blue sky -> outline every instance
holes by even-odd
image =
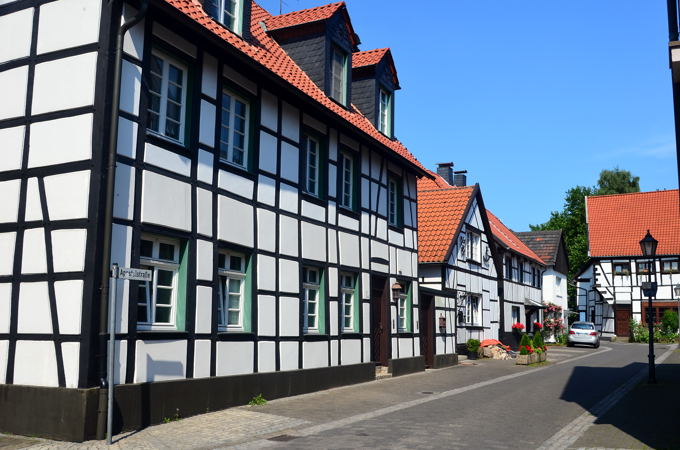
[[[346,0],[353,25],[362,40],[361,50],[391,47],[402,88],[396,95],[395,134],[426,167],[433,169],[438,162],[453,161],[457,170],[468,170],[468,183],[480,183],[486,206],[515,231],[527,230],[529,224],[545,222],[552,210],[561,210],[565,191],[575,185],[594,185],[601,169],[619,167],[640,176],[642,190],[677,189],[677,165],[675,157],[671,82],[668,64],[666,2],[662,0],[573,0],[566,2],[538,0],[441,0],[414,3],[401,0]],[[327,3],[321,0],[284,0],[284,13]],[[280,0],[259,0],[260,5],[277,15]]]

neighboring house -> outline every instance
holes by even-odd
[[[547,265],[542,273],[542,297],[545,304],[551,303],[562,307],[564,324],[567,324],[568,304],[568,296],[567,292],[568,274],[569,269],[568,262],[568,257],[562,231],[560,230],[542,230],[544,231],[521,232],[514,233]]]
[[[578,304],[580,319],[594,322],[604,336],[628,336],[630,319],[647,324],[647,298],[642,294],[641,283],[650,279],[658,283],[658,291],[653,303],[653,322],[659,322],[664,310],[677,308],[679,299],[673,294],[673,286],[680,284],[680,206],[678,189],[658,191],[586,197],[589,261],[576,277],[578,285]],[[643,257],[639,243],[645,236],[648,230],[658,242],[657,257],[653,260]]]
[[[437,367],[456,361],[457,347],[464,347],[468,339],[498,338],[499,326],[498,277],[489,225],[479,185],[465,186],[465,176],[453,175],[452,164],[440,164],[437,176],[434,180],[423,178],[418,181],[418,233],[421,322],[421,343],[428,366]]]
[[[389,50],[361,52],[344,2],[273,17],[254,2],[243,0],[151,0],[144,19],[125,36],[119,111],[111,112],[115,35],[122,20],[130,20],[144,2],[69,0],[55,1],[1,1],[0,30],[11,30],[13,44],[0,47],[0,195],[4,200],[0,221],[0,385],[2,430],[78,441],[103,435],[101,411],[106,409],[96,391],[106,377],[107,291],[103,292],[110,263],[152,270],[153,282],[118,281],[116,333],[116,429],[134,429],[179,413],[182,417],[245,402],[259,393],[271,398],[375,378],[375,363],[401,370],[423,368],[419,344],[416,205],[416,177],[429,175],[394,135],[394,91],[400,87]],[[112,223],[107,222],[107,146],[110,119],[118,120],[117,145],[112,147],[116,165]],[[106,258],[108,226],[112,226],[111,258]]]
[[[524,331],[533,332],[535,322],[541,322],[543,318],[541,310],[545,307],[542,294],[542,274],[546,267],[542,259],[533,251],[512,231],[508,228],[493,214],[487,210],[488,218],[496,244],[496,255],[502,270],[498,273],[499,283],[499,296],[501,300],[501,341],[507,344],[517,345],[518,334],[513,332],[512,327],[514,323],[521,323],[525,326]]]

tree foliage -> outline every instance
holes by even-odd
[[[585,200],[586,196],[639,192],[639,177],[635,177],[628,170],[622,170],[618,168],[611,170],[602,170],[596,185],[592,187],[584,186],[576,186],[570,189],[566,193],[563,207],[561,211],[553,211],[548,221],[538,225],[530,225],[531,231],[546,230],[562,230],[568,255],[569,267],[568,279],[573,279],[577,272],[588,260],[588,249]],[[575,306],[575,288],[569,284],[569,307],[573,310]]]

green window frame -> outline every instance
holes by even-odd
[[[139,330],[160,331],[184,331],[185,327],[188,258],[188,242],[182,243],[181,240],[146,234],[140,238],[140,268],[152,271],[152,281],[137,282],[136,300],[137,304],[137,326]]]
[[[326,189],[327,170],[328,164],[326,139],[320,135],[310,130],[305,129],[302,134],[302,148],[301,157],[300,182],[303,192],[317,198],[322,199],[326,197]]]
[[[326,334],[326,306],[325,283],[325,272],[322,268],[313,266],[304,266],[302,270],[302,296],[304,312],[303,332],[306,334]]]
[[[392,94],[385,89],[381,88],[379,91],[379,101],[378,130],[387,136],[392,138]]]
[[[189,91],[191,80],[189,64],[182,59],[156,45],[151,48],[149,67],[147,74],[148,95],[147,112],[147,131],[181,145],[187,145],[190,120],[189,106],[191,102]]]
[[[397,296],[397,329],[399,333],[412,332],[413,328],[413,324],[412,315],[413,311],[412,302],[412,289],[411,283],[407,283],[406,290],[402,290]]]
[[[343,332],[359,332],[359,309],[360,305],[359,300],[360,287],[359,282],[360,277],[357,274],[345,272],[341,272],[339,281],[342,324],[342,328]]]
[[[338,177],[338,205],[342,208],[353,211],[357,211],[359,207],[360,190],[359,177],[359,155],[348,150],[342,150],[339,152]]]
[[[400,228],[404,226],[404,211],[403,180],[402,178],[395,175],[388,175],[387,197],[388,205],[387,211],[388,223],[391,226]]]
[[[243,22],[243,0],[203,0],[203,5],[205,12],[218,22],[237,34],[242,34]]]
[[[218,326],[221,331],[236,332],[251,332],[252,289],[251,285],[252,275],[252,268],[251,259],[246,253],[224,249],[218,253]]]
[[[349,57],[347,52],[346,52],[336,45],[333,45],[331,50],[330,73],[330,97],[334,99],[343,105],[347,106],[348,78],[348,63]]]

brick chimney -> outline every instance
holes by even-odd
[[[445,163],[438,163],[437,174],[443,178],[449,185],[453,186],[454,184],[453,170],[454,162],[447,162]]]

